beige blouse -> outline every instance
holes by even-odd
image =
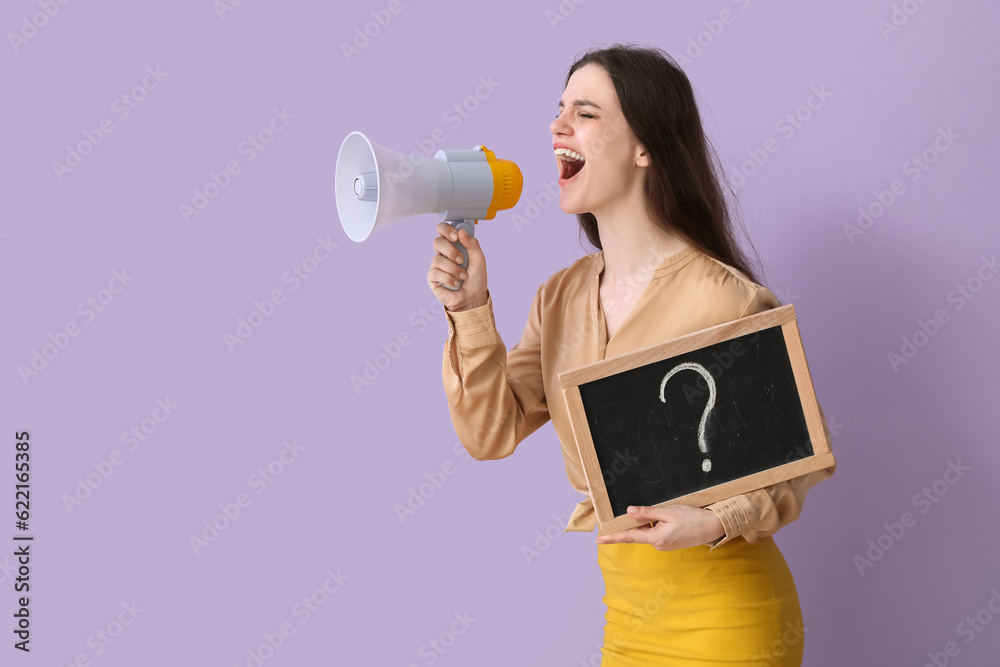
[[[586,255],[551,276],[538,288],[520,341],[508,351],[495,327],[491,294],[484,306],[458,312],[445,311],[449,329],[443,357],[443,382],[454,427],[467,452],[477,460],[501,459],[512,454],[519,443],[551,419],[558,436],[570,485],[586,497],[576,507],[564,531],[593,531],[596,519],[563,397],[557,373],[780,306],[771,291],[750,281],[745,275],[689,246],[658,264],[637,302],[609,341],[599,294],[599,277],[604,267],[603,251]],[[834,474],[834,466],[709,505],[725,527],[725,536],[711,544],[713,548],[740,536],[752,543],[798,518],[809,488]],[[822,423],[829,437],[825,416]]]

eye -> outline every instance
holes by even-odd
[[[594,118],[592,115],[584,113],[580,113],[581,117]]]

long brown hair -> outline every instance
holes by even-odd
[[[610,77],[626,122],[650,156],[645,189],[651,219],[666,230],[673,232],[704,253],[740,271],[757,284],[761,284],[746,255],[734,238],[731,211],[719,181],[724,175],[716,153],[704,133],[692,87],[687,76],[669,55],[657,47],[641,47],[628,44],[616,44],[611,47],[588,51],[571,66],[567,74],[564,89],[577,69],[591,63],[601,66]],[[581,231],[595,248],[602,249],[596,217],[590,212],[577,214]]]

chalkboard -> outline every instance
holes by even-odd
[[[832,465],[833,459],[819,413],[791,304],[559,374],[602,535],[642,524],[626,515],[627,505],[707,504]]]

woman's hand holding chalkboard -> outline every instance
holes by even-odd
[[[449,222],[440,222],[436,227],[438,234],[433,243],[436,253],[432,260],[427,276],[433,295],[451,312],[462,311],[485,305],[487,301],[487,274],[485,257],[478,240],[463,229],[457,231]],[[464,256],[456,246],[456,242],[463,245],[468,255],[468,268],[463,269]],[[447,289],[442,283],[453,287],[460,285],[457,289]]]
[[[644,543],[652,545],[662,552],[706,544],[723,536],[725,532],[722,522],[715,513],[710,510],[686,505],[671,505],[665,507],[629,506],[628,515],[634,519],[651,521],[653,525],[647,525],[598,537],[597,544],[624,543]]]

